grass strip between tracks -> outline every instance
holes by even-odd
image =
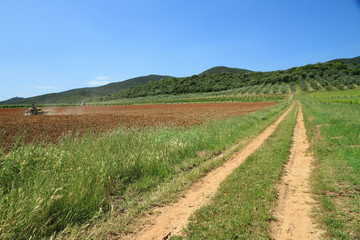
[[[244,144],[274,121],[289,104],[288,100],[263,110],[243,116],[222,120],[212,121],[202,125],[189,128],[171,128],[136,130],[130,131],[123,129],[99,136],[91,135],[80,138],[68,137],[57,144],[46,146],[29,146],[16,149],[8,154],[0,153],[0,238],[9,239],[21,239],[49,237],[62,231],[77,235],[85,229],[85,234],[101,238],[109,234],[130,231],[129,227],[145,209],[171,201],[179,192],[225,160],[220,158],[212,162],[213,156],[222,152],[240,141]],[[86,226],[104,218],[105,213],[114,217],[110,218],[117,222],[108,221],[97,230],[89,233]],[[194,169],[201,169],[192,175]],[[74,231],[74,225],[81,227]],[[198,167],[204,163],[206,167]],[[174,183],[169,187],[168,182]]]
[[[171,239],[178,239],[266,239],[270,238],[269,233],[270,221],[273,217],[272,212],[276,202],[276,186],[280,181],[284,165],[289,159],[293,130],[295,125],[298,107],[296,106],[280,124],[273,134],[266,141],[266,142],[226,179],[221,185],[211,204],[200,209],[192,216],[190,222],[185,230],[185,237],[176,236]]]
[[[357,105],[315,102],[307,97],[303,97],[302,101],[304,106],[303,110],[305,119],[305,124],[314,155],[317,159],[317,164],[311,178],[312,186],[317,201],[320,203],[321,207],[317,209],[316,217],[326,230],[328,239],[360,239],[360,109]]]

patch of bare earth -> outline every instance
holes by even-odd
[[[56,142],[65,135],[70,134],[81,134],[87,132],[102,132],[115,129],[121,126],[140,128],[163,126],[181,126],[185,127],[189,126],[198,125],[208,120],[223,119],[230,117],[244,115],[276,104],[272,102],[260,102],[258,103],[210,103],[188,104],[168,104],[146,105],[112,106],[63,107],[44,108],[43,110],[53,113],[50,115],[24,116],[25,108],[13,109],[0,109],[0,148],[10,150],[17,141],[20,136],[24,143],[32,143],[37,141],[44,142]]]
[[[293,139],[293,144],[289,161],[285,167],[285,173],[282,180],[282,183],[279,187],[279,197],[278,204],[275,210],[274,215],[277,221],[272,222],[272,238],[281,240],[286,239],[320,239],[321,235],[323,231],[317,228],[311,217],[311,210],[315,203],[311,196],[310,191],[309,177],[312,169],[312,165],[314,158],[308,153],[309,145],[304,124],[302,111],[300,104]]]
[[[178,202],[156,210],[154,216],[150,216],[148,220],[151,224],[140,229],[136,233],[125,236],[118,236],[122,239],[167,239],[172,235],[179,234],[186,225],[191,214],[197,209],[209,203],[212,197],[220,186],[220,183],[245,161],[246,158],[256,151],[275,130],[278,125],[286,116],[293,106],[292,106],[278,118],[276,122],[270,126],[254,139],[245,147],[237,153],[223,165],[212,171],[189,189]]]

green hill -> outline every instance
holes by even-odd
[[[28,104],[34,102],[40,104],[78,104],[78,103],[90,101],[95,98],[105,97],[116,93],[124,91],[132,87],[147,83],[150,81],[156,81],[169,76],[153,75],[149,75],[130,79],[120,82],[111,83],[103,86],[97,87],[82,88],[76,89],[71,90],[58,93],[52,93],[33,97],[25,98],[14,98],[1,102],[0,104]]]
[[[353,58],[347,58],[337,59],[329,61],[329,62],[333,62],[340,61],[346,64],[359,63],[360,63],[360,56]]]
[[[276,85],[287,84],[291,83],[293,89],[298,85],[302,91],[326,89],[324,90],[351,88],[355,88],[354,84],[360,85],[360,63],[357,63],[358,58],[354,58],[341,61],[339,60],[324,63],[310,64],[303,66],[279,71],[263,72],[241,71],[233,72],[232,70],[226,71],[221,71],[229,69],[222,67],[208,70],[198,75],[194,75],[190,77],[178,78],[164,78],[155,82],[151,82],[131,88],[124,92],[118,95],[118,98],[129,98],[149,96],[172,94],[174,95],[188,93],[211,92],[254,86]],[[350,62],[354,64],[344,64]]]
[[[286,92],[288,87],[283,85],[288,85],[293,92],[300,88],[303,91],[315,90],[350,89],[360,85],[360,57],[351,58],[337,59],[323,63],[311,64],[304,66],[291,68],[291,69],[267,72],[255,72],[248,70],[236,68],[230,68],[222,66],[211,68],[197,75],[179,78],[157,75],[152,75],[130,79],[122,82],[112,83],[99,87],[75,89],[58,93],[54,93],[28,98],[13,98],[0,103],[1,104],[28,104],[32,102],[43,104],[77,104],[92,101],[101,102],[120,99],[164,95],[175,95],[193,93],[199,93],[216,92],[234,89],[244,89],[240,92],[246,92],[244,88],[249,88],[253,87],[255,93],[260,93],[278,92],[270,89],[282,89],[282,92]]]
[[[250,70],[235,68],[231,68],[223,66],[219,66],[208,69],[200,74],[208,74],[225,73],[232,73],[247,72],[251,72]]]
[[[15,97],[10,99],[9,99],[3,102],[6,102],[3,104],[15,104],[19,102],[20,102],[26,98],[16,97]],[[1,105],[3,103],[1,102],[0,102]]]

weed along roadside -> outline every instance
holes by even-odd
[[[163,239],[180,232],[186,224],[190,215],[197,209],[209,203],[212,195],[216,192],[221,183],[238,167],[245,161],[245,159],[258,149],[264,142],[275,130],[295,105],[293,105],[279,117],[276,122],[264,130],[260,135],[255,138],[245,147],[222,165],[209,173],[203,178],[189,189],[177,203],[168,206],[159,210],[160,214],[153,219],[151,226],[150,226],[134,236],[130,236],[130,239]]]
[[[360,166],[359,162],[360,150],[360,110],[358,105],[350,104],[343,104],[323,102],[314,102],[309,96],[304,96],[301,100],[304,106],[304,119],[311,146],[311,151],[317,160],[317,162],[311,176],[311,185],[313,193],[320,206],[316,208],[314,215],[316,219],[326,231],[325,237],[328,239],[360,239]]]
[[[166,127],[154,129],[132,130],[121,129],[98,136],[89,135],[84,138],[68,137],[59,143],[42,146],[31,145],[17,148],[2,156],[0,163],[2,184],[0,202],[0,234],[3,239],[38,239],[53,236],[59,238],[88,238],[101,239],[116,234],[124,234],[134,231],[142,223],[139,216],[148,213],[156,206],[163,205],[175,200],[189,186],[212,169],[222,164],[227,156],[215,158],[211,156],[221,153],[229,155],[243,146],[275,120],[291,104],[287,99],[278,104],[247,115],[222,120],[210,121],[202,125],[187,128],[175,127]],[[205,152],[203,156],[197,155],[201,151]],[[240,144],[233,148],[234,144],[239,143],[240,139]]]

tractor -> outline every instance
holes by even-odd
[[[40,108],[36,107],[34,103],[33,104],[32,102],[31,107],[30,107],[25,111],[25,115],[48,115],[52,113],[48,111],[44,111]]]

